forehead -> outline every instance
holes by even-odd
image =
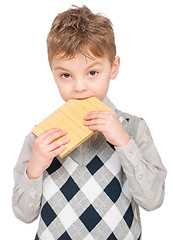
[[[74,64],[78,62],[79,63],[87,65],[94,64],[94,63],[98,64],[102,64],[106,62],[106,61],[110,61],[108,59],[108,57],[104,56],[101,57],[95,56],[89,51],[81,52],[82,51],[78,52],[73,56],[67,56],[66,58],[65,54],[57,55],[53,58],[52,63],[52,68],[56,67],[58,65],[66,65],[66,66],[70,64]]]
[[[67,61],[73,59],[85,58],[87,62],[87,59],[93,60],[94,61],[97,57],[98,56],[94,56],[90,51],[77,51],[76,53],[72,54],[63,53],[55,55],[53,59],[55,59],[57,61]]]

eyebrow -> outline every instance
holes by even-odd
[[[99,66],[103,66],[103,64],[99,62],[95,62],[93,63],[86,68],[86,70],[87,70],[93,67],[98,65]]]
[[[93,67],[98,65],[103,66],[103,64],[99,62],[95,62],[91,64],[85,69],[87,70]],[[70,70],[61,66],[57,66],[56,65],[55,70],[61,70],[69,72]]]
[[[61,70],[69,72],[69,69],[63,68],[65,67],[57,66],[56,65],[55,70]]]

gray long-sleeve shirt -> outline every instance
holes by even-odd
[[[145,121],[140,119],[135,140],[132,138],[125,146],[115,148],[124,171],[127,177],[130,191],[137,204],[147,210],[152,210],[159,207],[162,203],[164,198],[164,186],[165,178],[167,173],[165,168],[163,165],[154,143],[149,129]],[[31,132],[26,137],[17,163],[14,169],[14,188],[12,200],[13,211],[16,217],[25,222],[29,223],[35,220],[39,216],[40,211],[42,192],[42,186],[43,176],[41,176],[37,179],[31,180],[27,177],[26,171],[27,165],[30,158],[33,144],[35,137]],[[93,141],[96,136],[94,136],[78,147],[79,151],[80,151]],[[105,103],[113,109],[110,100],[106,98]]]

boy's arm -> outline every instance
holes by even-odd
[[[35,137],[32,133],[29,133],[27,137],[25,139],[18,161],[14,169],[14,186],[12,200],[12,205],[13,211],[16,217],[22,221],[28,223],[32,222],[38,217],[40,209],[40,205],[42,192],[42,176],[36,179],[30,180],[26,174],[26,170],[29,160],[31,156],[32,148]]]
[[[135,142],[132,138],[125,146],[120,147],[116,147],[116,151],[120,159],[123,169],[126,174],[129,183],[129,187],[132,195],[135,200],[140,206],[149,211],[158,208],[162,204],[164,197],[164,186],[165,178],[167,173],[165,168],[162,163],[159,155],[155,146],[149,129],[145,121],[142,118],[139,123],[136,139]]]
[[[50,165],[53,159],[64,151],[65,145],[71,140],[68,138],[60,138],[66,135],[66,131],[59,128],[53,128],[48,130],[47,130],[38,136],[37,138],[31,133],[25,138],[24,144],[14,171],[14,179],[15,185],[14,187],[12,201],[14,213],[16,217],[25,222],[29,223],[33,221],[37,218],[40,211],[41,200],[42,192],[42,177],[43,173]]]

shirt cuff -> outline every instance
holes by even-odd
[[[22,185],[23,191],[29,195],[30,197],[34,198],[36,195],[37,194],[41,193],[42,189],[42,180],[43,176],[41,175],[39,178],[35,179],[29,179],[28,174],[27,176],[26,170],[25,170],[22,181]]]
[[[126,165],[128,164],[127,162],[127,158],[129,161],[133,166],[135,168],[137,167],[143,158],[143,156],[139,148],[133,139],[131,137],[131,139],[126,145],[119,147],[115,147],[116,149],[116,151],[119,157],[122,164],[122,165]]]

